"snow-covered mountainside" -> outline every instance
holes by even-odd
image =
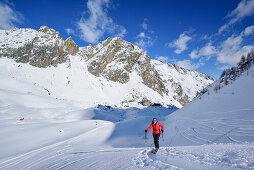
[[[245,59],[243,56],[241,63],[240,61],[237,66],[225,71],[222,75],[220,79],[208,87],[203,91],[203,95],[200,95],[188,105],[168,116],[166,123],[166,130],[167,132],[166,139],[169,145],[195,145],[217,143],[235,143],[254,142],[254,89],[253,91],[254,83],[254,52],[250,52]]]
[[[70,37],[64,41],[56,31],[43,25],[38,31],[31,29],[13,29],[8,31],[0,30],[0,64],[4,74],[11,76],[16,79],[29,82],[46,90],[48,94],[57,98],[73,100],[82,103],[83,107],[93,107],[99,104],[120,107],[143,105],[150,105],[153,103],[159,103],[164,106],[173,105],[179,108],[189,103],[195,97],[196,93],[213,82],[212,78],[201,73],[184,69],[174,65],[168,64],[163,64],[155,60],[151,61],[149,56],[140,48],[118,37],[111,39],[109,38],[102,42],[94,46],[78,47]]]
[[[138,108],[111,108],[107,106],[99,106],[94,108],[84,109],[82,105],[73,100],[56,98],[40,86],[14,76],[16,72],[14,68],[24,68],[34,72],[38,69],[26,64],[19,67],[15,61],[5,58],[3,62],[10,67],[0,67],[1,80],[0,87],[0,147],[0,169],[102,169],[195,169],[199,170],[208,169],[254,169],[254,156],[253,93],[252,89],[254,82],[254,66],[243,73],[233,81],[216,92],[213,85],[209,87],[211,93],[206,93],[183,108],[173,113],[174,109],[157,106]],[[150,154],[153,144],[153,139],[150,130],[145,144],[144,129],[148,127],[153,117],[157,117],[165,126],[164,139],[160,138],[160,149],[156,156]],[[178,146],[180,145],[191,145],[189,146]]]
[[[161,62],[157,60],[151,60],[151,62],[155,68],[155,69],[159,74],[159,75],[165,83],[166,87],[173,98],[180,102],[183,106],[189,103],[196,95],[200,90],[205,88],[212,82],[212,78],[209,76],[203,73],[198,72],[184,69],[174,64],[166,63]]]

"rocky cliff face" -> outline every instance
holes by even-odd
[[[0,29],[0,57],[5,57],[13,59],[17,62],[28,63],[33,66],[45,68],[49,66],[53,66],[70,61],[70,56],[83,58],[82,61],[85,65],[88,72],[99,78],[103,77],[107,80],[124,84],[130,82],[133,74],[137,74],[142,84],[147,86],[160,96],[156,98],[163,98],[163,100],[174,100],[180,103],[182,106],[187,104],[195,97],[196,93],[204,88],[213,82],[212,78],[202,73],[197,72],[184,69],[172,64],[160,62],[156,60],[151,60],[144,50],[118,37],[107,39],[94,46],[78,47],[72,39],[71,36],[64,41],[56,31],[45,26],[42,26],[39,30],[27,29],[14,29],[6,31]],[[130,94],[135,96],[135,92],[129,93]],[[145,96],[138,96],[141,98]]]
[[[98,76],[102,76],[110,80],[116,82],[125,83],[130,80],[130,75],[134,70],[138,72],[138,74],[142,77],[143,83],[157,92],[162,95],[168,93],[162,81],[157,72],[153,67],[150,62],[150,58],[143,50],[136,46],[118,37],[111,39],[109,38],[106,40],[93,47],[91,46],[86,47],[81,54],[83,56],[87,59],[88,63],[88,71],[94,75],[100,77]]]
[[[76,44],[72,39],[71,37],[70,37],[66,39],[64,43],[64,52],[65,50],[68,54],[72,55],[76,55],[79,51],[79,48]]]
[[[79,49],[77,45],[73,42],[71,38],[69,38],[65,41],[60,37],[59,33],[54,30],[49,28],[46,26],[42,26],[38,31],[31,29],[14,29],[7,31],[1,30],[0,33],[1,38],[0,41],[0,57],[4,57],[13,58],[17,62],[28,63],[33,66],[40,67],[57,66],[57,64],[63,63],[68,60],[68,54],[73,55],[77,53]]]

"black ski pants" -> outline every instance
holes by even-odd
[[[155,148],[159,148],[159,141],[160,133],[158,134],[153,134],[154,140],[154,142]]]

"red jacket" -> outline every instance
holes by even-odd
[[[160,132],[160,127],[161,125],[161,130],[164,130],[164,125],[158,122],[157,121],[155,125],[153,122],[152,122],[148,128],[147,131],[149,131],[153,126],[153,134],[159,134]]]

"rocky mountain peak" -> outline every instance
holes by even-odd
[[[156,71],[150,63],[150,58],[143,50],[136,46],[126,41],[119,37],[112,38],[114,39],[108,38],[95,46],[86,49],[86,53],[88,60],[88,71],[97,77],[102,76],[109,80],[116,82],[125,83],[130,80],[130,76],[133,71],[136,71],[138,75],[142,77],[143,83],[157,92],[162,95],[167,92],[161,80]]]
[[[75,44],[71,37],[64,41],[61,37],[57,31],[46,26],[41,26],[38,31],[31,29],[14,29],[7,31],[0,31],[0,57],[4,57],[13,58],[17,62],[28,63],[33,66],[40,67],[57,66],[58,64],[66,62],[68,59],[68,55],[75,55],[79,51],[79,47]]]
[[[49,32],[51,30],[52,30],[54,29],[51,29],[47,26],[41,26],[39,30],[37,31],[46,33]],[[55,31],[56,30],[54,30],[54,31]]]
[[[137,46],[118,37],[107,39],[94,46],[90,45],[85,47],[80,47],[69,37],[64,41],[60,36],[58,32],[46,26],[41,26],[39,30],[29,29],[13,29],[8,31],[0,30],[0,57],[5,57],[13,59],[17,62],[28,63],[33,66],[40,67],[57,66],[57,65],[71,60],[72,56],[83,58],[82,62],[87,67],[87,71],[97,77],[102,77],[104,79],[125,84],[131,81],[147,87],[159,96],[158,98],[170,98],[169,100],[180,102],[180,105],[187,105],[195,96],[197,91],[201,90],[205,87],[213,82],[211,78],[205,74],[184,69],[173,64],[166,63],[162,63],[156,60],[151,60],[147,53],[142,49]]]
[[[39,30],[37,31],[39,32],[46,33],[44,34],[52,35],[56,38],[61,38],[59,32],[58,32],[53,29],[48,27],[49,26],[41,26]]]
[[[72,37],[68,37],[65,41],[64,43],[65,51],[67,51],[68,54],[74,55],[78,53],[79,52],[79,48],[77,44],[76,46],[76,44],[72,39]]]

